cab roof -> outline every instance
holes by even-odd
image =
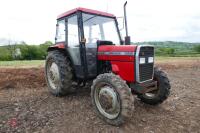
[[[64,17],[68,16],[77,12],[78,11],[84,12],[87,13],[99,15],[109,17],[114,17],[112,18],[116,17],[112,14],[105,12],[95,10],[79,7],[74,9],[73,9],[63,13],[58,16],[57,19],[60,19]]]

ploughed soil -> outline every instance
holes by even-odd
[[[132,133],[135,132],[158,133],[165,132],[169,133],[184,132],[200,132],[200,60],[194,60],[189,62],[179,62],[181,61],[173,62],[168,61],[166,62],[160,62],[158,65],[162,67],[167,72],[171,82],[172,87],[170,96],[164,103],[158,106],[151,106],[143,103],[135,96],[135,111],[134,111],[130,121],[120,127],[115,127],[107,124],[97,117],[92,105],[90,95],[90,87],[78,88],[77,93],[63,97],[56,97],[50,94],[48,91],[45,81],[43,68],[29,68],[25,69],[3,68],[0,69],[0,133],[9,132],[46,132],[50,133],[63,132],[84,132],[88,133],[103,132],[117,132],[121,133],[128,132]]]

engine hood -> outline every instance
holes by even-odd
[[[136,50],[137,45],[118,45],[120,46],[112,45],[101,45],[103,46],[99,46],[98,51],[99,52],[135,52]]]
[[[101,45],[103,46],[99,46],[98,51],[98,59],[101,60],[107,60],[116,61],[114,60],[121,61],[134,61],[135,52],[136,52],[137,45],[118,45],[120,46],[112,45]]]

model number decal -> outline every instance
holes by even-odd
[[[121,55],[134,56],[135,54],[135,52],[98,52],[98,55]]]

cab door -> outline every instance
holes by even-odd
[[[77,14],[70,16],[65,19],[66,23],[66,47],[67,45],[66,50],[67,50],[72,61],[73,67],[75,71],[76,77],[78,78],[82,78],[80,79],[84,78],[84,68],[82,64],[81,51],[80,46],[80,42],[79,35],[80,37],[79,31],[79,27]]]
[[[99,24],[94,22],[93,20],[95,19],[92,19],[98,16],[84,13],[82,14],[83,22],[84,37],[86,40],[85,46],[86,52],[86,57],[88,73],[88,77],[91,78],[96,77],[97,75],[97,40],[101,40],[103,38],[99,38],[100,31],[99,26]]]

